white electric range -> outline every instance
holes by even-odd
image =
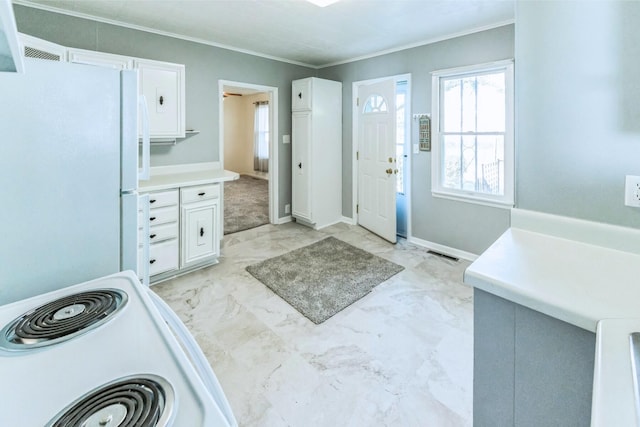
[[[0,426],[106,426],[237,426],[233,413],[215,376],[194,340],[174,313],[148,288],[140,284],[132,272],[124,272],[12,303],[0,307]]]

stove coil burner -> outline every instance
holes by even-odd
[[[112,289],[101,289],[66,296],[48,303],[26,313],[5,327],[1,333],[0,346],[11,350],[20,349],[28,349],[52,345],[72,338],[99,326],[110,319],[119,310],[126,304],[128,297],[124,291]]]
[[[174,395],[173,389],[167,381],[159,377],[150,375],[122,378],[98,388],[78,400],[60,413],[47,427],[90,427],[94,426],[109,427],[157,427],[167,426],[173,409]]]

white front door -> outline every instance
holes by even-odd
[[[390,78],[383,81],[358,87],[358,150],[359,154],[358,169],[358,220],[359,224],[392,243],[396,243],[396,174],[397,176],[395,129],[396,120],[395,115],[395,78]]]

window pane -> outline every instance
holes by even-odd
[[[476,136],[463,136],[462,139],[462,190],[471,191],[476,191],[476,181],[477,183],[476,174],[477,170],[476,157]]]
[[[504,195],[504,136],[449,135],[444,137],[443,148],[442,186],[446,188],[499,195]]]
[[[441,128],[446,132],[461,132],[461,89],[462,87],[460,79],[444,79],[442,86],[442,102],[440,118],[441,116]]]
[[[387,112],[387,104],[385,100],[382,96],[375,94],[369,96],[365,103],[363,110],[363,113],[372,113]]]
[[[478,76],[477,94],[478,116],[478,132],[505,132],[505,109],[506,105],[505,90],[505,72],[494,73]]]
[[[395,167],[399,170],[396,176],[396,191],[399,193],[404,193],[404,178],[403,174],[404,168],[404,161],[405,127],[406,108],[405,110],[406,96],[406,82],[400,82],[397,84],[396,95],[396,159],[397,163]]]
[[[461,79],[462,91],[462,103],[461,107],[462,111],[462,132],[476,132],[477,91],[476,93],[477,81],[476,77],[469,77]]]
[[[447,188],[460,189],[461,183],[461,156],[462,136],[443,136],[442,153],[442,185]]]
[[[485,136],[478,136],[478,148],[477,152],[478,160],[478,191],[483,193],[499,195],[504,195],[504,136]]]

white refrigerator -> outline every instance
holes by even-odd
[[[0,73],[0,201],[0,305],[125,270],[137,270],[138,237],[138,172],[137,75],[135,71],[123,71],[92,66],[26,59],[24,74]]]

